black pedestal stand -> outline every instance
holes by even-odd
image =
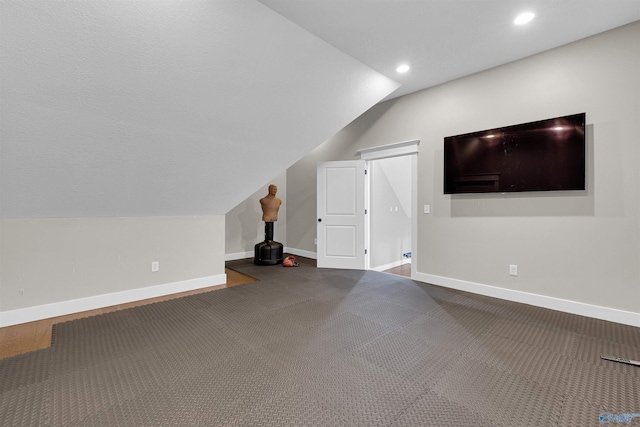
[[[283,246],[281,243],[273,241],[274,222],[265,222],[265,238],[264,242],[256,244],[254,248],[255,252],[254,259],[254,264],[259,265],[270,265],[281,264],[283,260]]]

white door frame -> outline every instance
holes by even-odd
[[[369,161],[401,156],[411,156],[411,179],[412,183],[411,196],[412,209],[411,220],[411,244],[412,260],[417,259],[417,227],[419,210],[418,207],[418,192],[417,188],[418,180],[418,161],[417,163],[418,148],[420,140],[415,139],[376,147],[361,149],[356,152],[359,158],[367,162],[367,169],[369,169]],[[370,235],[369,222],[367,222],[365,229],[365,241],[370,243]],[[414,278],[416,274],[417,262],[411,262],[411,277]],[[368,179],[367,178],[365,191],[367,192],[366,200],[370,200],[369,194],[370,188]],[[367,206],[368,211],[370,212],[370,206]],[[371,250],[367,252],[370,254]]]

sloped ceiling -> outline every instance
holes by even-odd
[[[0,11],[0,218],[134,216],[223,214],[382,99],[400,96],[559,46],[640,19],[640,0],[219,0],[1,0]],[[527,9],[537,14],[532,26],[513,27],[514,15]],[[400,60],[413,66],[408,74],[400,75],[394,71]]]
[[[40,1],[2,0],[1,13],[1,92],[0,210],[2,218],[132,216],[225,214],[229,209],[400,86],[254,0],[142,0]]]

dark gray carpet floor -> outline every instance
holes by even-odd
[[[313,261],[301,259],[301,267],[255,266],[248,260],[230,262],[227,266],[257,278],[258,282],[55,325],[53,347],[0,361],[0,426],[186,426],[190,425],[275,426],[598,426],[601,413],[611,425],[639,425],[640,418],[629,418],[628,424],[620,416],[640,413],[640,368],[599,359],[602,353],[640,360],[640,329],[437,287],[378,272],[316,269]]]

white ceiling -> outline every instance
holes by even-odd
[[[92,0],[71,2],[63,0],[2,0],[0,15],[0,218],[190,215],[222,215],[383,98],[409,93],[548,49],[640,19],[640,0],[531,0],[525,3],[519,0],[261,0]],[[528,8],[538,16],[527,28],[511,25],[516,13]],[[397,75],[394,68],[403,60],[413,67],[406,75]]]
[[[364,64],[403,85],[391,97],[404,95],[554,48],[640,19],[640,0],[258,0],[282,15]],[[516,16],[525,11],[535,12],[536,18],[525,26],[515,26],[513,22]],[[402,76],[394,69],[403,62],[410,64],[411,70]]]

